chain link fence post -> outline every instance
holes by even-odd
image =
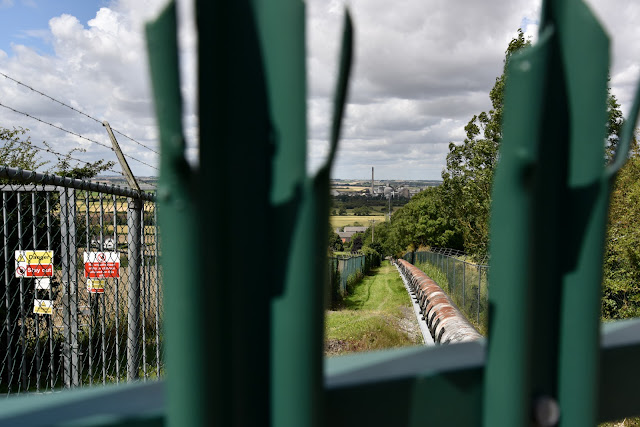
[[[141,249],[141,231],[142,201],[139,199],[129,199],[129,204],[127,214],[128,234],[127,238],[128,248],[128,318],[127,351],[127,377],[130,381],[138,378],[139,356],[140,313]]]
[[[75,219],[76,215],[76,199],[75,190],[71,188],[63,188],[60,193],[60,209],[62,244],[62,251],[61,255],[62,263],[64,334],[65,340],[63,346],[64,376],[65,387],[76,387],[80,385],[79,364],[77,288],[77,252]]]

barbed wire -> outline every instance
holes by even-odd
[[[67,133],[88,141],[96,144],[106,148],[112,151],[114,151],[112,147],[108,145],[87,137],[53,124],[44,120],[27,113],[18,110],[4,104],[0,102],[0,107],[2,107],[12,111],[38,121],[42,123],[60,130]],[[130,155],[126,155],[131,159],[137,162],[147,166],[153,169],[157,170],[159,169],[149,164]]]
[[[59,158],[63,157],[88,165],[92,164],[91,163],[81,159],[74,157],[69,154],[63,154],[55,151],[50,148],[43,148],[31,143],[27,143],[23,141],[17,139],[13,139],[12,142],[15,142],[23,146],[28,148],[32,148],[39,151],[43,151],[54,155]],[[124,176],[123,172],[115,170],[113,168],[109,168],[104,170],[111,172]]]
[[[2,72],[0,72],[0,75],[22,86],[47,98],[86,117],[102,125],[102,121],[78,109],[63,102],[28,85],[14,78],[9,76]],[[117,130],[112,128],[113,131],[137,144],[159,155],[159,152],[150,147],[149,147],[133,138]]]

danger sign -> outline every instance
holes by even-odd
[[[53,251],[25,250],[15,251],[15,273],[16,277],[49,277],[53,276]]]
[[[119,278],[120,276],[119,272],[120,266],[120,256],[119,252],[84,252],[85,278],[106,278],[110,277]]]

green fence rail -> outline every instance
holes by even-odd
[[[148,29],[149,49],[162,153],[158,198],[165,290],[166,381],[74,391],[45,396],[12,398],[0,403],[0,424],[8,425],[301,426],[420,426],[544,426],[583,427],[640,413],[640,401],[636,392],[640,379],[640,320],[599,325],[602,252],[610,183],[627,155],[640,105],[638,95],[624,128],[617,157],[611,166],[603,166],[609,39],[582,0],[544,0],[537,45],[509,60],[504,110],[503,139],[492,198],[490,323],[488,340],[433,348],[416,347],[322,360],[330,172],[338,141],[350,66],[352,35],[350,19],[346,17],[328,160],[315,176],[306,177],[305,40],[304,3],[296,0],[256,1],[196,1],[199,58],[200,169],[193,169],[186,160],[183,134],[175,8],[172,3]],[[270,256],[252,260],[250,270],[244,258],[228,255],[245,251],[247,243],[270,250]],[[252,198],[223,184],[216,198],[204,197],[209,182],[235,183],[234,188],[252,188]],[[194,253],[207,258],[207,262],[194,263]],[[258,301],[247,315],[247,301]],[[219,209],[218,200],[234,209]]]

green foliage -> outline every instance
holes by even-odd
[[[616,179],[612,193],[609,211],[608,232],[605,249],[603,269],[603,283],[602,316],[607,319],[616,319],[640,316],[640,229],[638,225],[640,221],[640,157],[636,153],[621,170]]]
[[[88,162],[81,166],[78,164],[73,165],[71,162],[71,155],[75,152],[86,152],[86,149],[74,148],[65,155],[61,156],[58,156],[58,161],[54,169],[54,173],[57,175],[77,179],[90,179],[102,172],[110,169],[115,165],[114,161],[105,162],[104,159],[93,162]]]
[[[417,248],[423,246],[433,246],[461,248],[462,244],[462,234],[457,225],[455,218],[447,214],[446,197],[442,187],[431,187],[413,197],[408,203],[393,214],[390,223],[389,238],[384,249],[390,254],[396,254],[409,248]]]
[[[5,165],[11,167],[35,171],[50,163],[42,160],[37,153],[41,150],[34,146],[28,133],[29,129],[19,127],[11,129],[0,127],[0,141],[2,141],[2,146],[0,146],[0,165]],[[99,160],[94,162],[88,162],[81,166],[80,164],[72,164],[72,154],[76,152],[86,152],[86,149],[76,148],[70,150],[67,154],[59,155],[52,150],[50,145],[43,141],[43,143],[48,149],[47,151],[57,156],[57,162],[53,169],[46,171],[60,176],[81,179],[88,179],[94,177],[100,173],[111,168],[115,165],[114,161]]]
[[[42,161],[38,155],[38,149],[33,146],[29,136],[25,139],[22,137],[30,130],[21,127],[10,129],[0,127],[0,141],[2,141],[2,145],[0,148],[0,164],[16,168],[20,168],[26,170],[37,170],[49,162]]]
[[[353,253],[357,252],[362,248],[363,244],[363,234],[361,233],[357,233],[352,236],[351,243],[351,252]]]
[[[605,143],[605,148],[608,161],[613,158],[613,153],[615,153],[621,132],[622,127],[624,120],[622,113],[620,109],[620,105],[615,97],[611,92],[609,87],[608,91],[607,108],[608,117],[607,126],[607,137]]]
[[[336,232],[331,229],[329,229],[329,248],[333,251],[342,251],[344,250],[343,243],[340,237]]]
[[[354,215],[359,216],[366,216],[371,214],[371,208],[367,206],[361,206],[353,210]]]
[[[491,192],[494,172],[498,157],[498,151],[502,138],[502,124],[504,92],[507,77],[505,72],[511,56],[520,50],[530,46],[531,42],[525,39],[523,32],[519,28],[517,37],[511,40],[507,49],[504,63],[503,74],[497,78],[489,95],[492,105],[492,109],[474,116],[465,127],[466,137],[461,146],[450,142],[445,171],[442,174],[443,181],[442,185],[445,209],[444,214],[451,217],[451,221],[455,223],[458,231],[462,232],[465,251],[478,257],[484,257],[488,251],[489,221],[491,202]]]

